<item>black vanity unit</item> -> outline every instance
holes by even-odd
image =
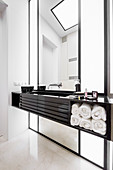
[[[111,108],[112,104],[110,103],[109,102],[106,96],[104,96],[98,97],[98,100],[74,99],[69,98],[69,94],[70,96],[72,93],[72,92],[44,91],[34,91],[36,92],[26,93],[21,93],[12,92],[12,106],[22,109],[26,111],[31,112],[40,116],[51,120],[62,124],[79,130],[79,132],[82,131],[95,135],[104,139],[106,144],[107,139],[108,140],[112,140],[113,142],[112,135],[112,129],[111,127],[113,123],[113,118],[112,120],[113,115],[111,113]],[[105,108],[107,116],[106,123],[107,128],[106,133],[105,135],[102,135],[93,131],[82,128],[79,126],[72,126],[70,123],[71,111],[71,107],[74,103],[78,103],[82,104],[83,103],[87,103],[93,106],[94,105],[96,104],[101,106]],[[107,158],[106,151],[107,145],[105,145],[104,153],[104,158],[105,162],[104,165],[104,169],[106,169],[107,163]],[[81,156],[80,153],[80,147],[79,150],[78,155]]]
[[[58,92],[40,91],[38,92],[39,91],[32,93],[20,93],[12,92],[12,106],[18,107],[19,108],[46,118],[64,124],[73,128],[79,129],[81,130],[92,134],[106,139],[108,140],[112,140],[111,131],[111,124],[112,126],[111,119],[111,102],[110,104],[106,96],[100,97],[99,96],[98,100],[93,100],[79,99],[81,100],[75,99],[70,99],[68,96],[72,93],[66,92]],[[105,108],[107,116],[106,125],[107,123],[107,130],[106,135],[102,135],[94,132],[90,130],[85,129],[78,126],[74,126],[74,127],[70,125],[71,107],[73,103],[87,103],[92,105],[93,106],[95,104],[99,105]]]

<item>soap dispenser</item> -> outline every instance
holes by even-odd
[[[80,91],[80,80],[78,78],[75,82],[75,91],[78,92]]]

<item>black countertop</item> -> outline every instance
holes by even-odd
[[[72,91],[62,91],[52,90],[38,91],[36,90],[30,93],[27,93],[25,94],[29,94],[37,96],[37,95],[39,96],[50,97],[64,99],[69,100],[75,102],[73,101],[78,102],[85,102],[90,104],[91,103],[100,104],[98,103],[105,104],[113,104],[113,99],[110,99],[106,96],[99,95],[98,99],[96,100],[80,99],[75,97],[75,99],[73,93],[77,94],[75,95],[77,96],[81,96],[82,94],[82,97],[84,93],[76,93]],[[21,94],[23,92],[14,92],[12,93],[17,93]]]

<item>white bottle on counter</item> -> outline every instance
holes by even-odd
[[[85,88],[85,98],[87,98],[87,88]]]

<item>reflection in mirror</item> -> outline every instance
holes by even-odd
[[[75,82],[78,78],[78,0],[67,0],[63,1],[59,0],[39,0],[39,84],[44,84],[46,85],[46,89],[52,89],[71,90],[75,90]],[[56,86],[60,84],[62,86]]]

